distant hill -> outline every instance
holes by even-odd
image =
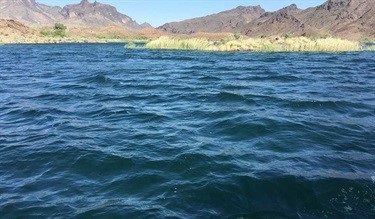
[[[109,26],[114,25],[127,27],[132,28],[141,28],[141,26],[134,21],[129,17],[123,14],[119,13],[115,7],[106,4],[102,4],[95,1],[94,3],[89,3],[88,0],[83,0],[78,4],[68,5],[63,8],[60,12],[64,18],[64,22],[72,26],[89,26],[98,27]]]
[[[239,32],[245,35],[254,37],[287,35],[294,36],[306,35],[309,36],[325,36],[329,35],[351,39],[359,39],[368,37],[375,38],[375,0],[327,0],[324,4],[303,10],[297,8],[295,4],[289,6],[274,12],[266,12],[259,7],[239,7],[235,9],[204,17],[191,19],[179,22],[168,23],[158,28],[171,33],[179,33],[188,34],[198,32]],[[243,18],[250,15],[253,15],[248,19]]]
[[[184,34],[189,34],[199,32],[237,32],[242,30],[246,25],[248,23],[258,18],[265,13],[265,10],[259,6],[251,7],[253,6],[247,7],[240,6],[234,9],[203,17],[195,18],[187,20],[180,22],[174,22],[165,24],[157,29],[166,31],[171,33]]]
[[[308,8],[304,10],[300,9],[294,4],[274,12],[267,12],[259,6],[239,7],[208,16],[190,19],[184,21],[168,23],[157,28],[160,31],[177,34],[212,33],[241,33],[250,37],[289,36],[313,36],[318,37],[331,36],[352,39],[375,38],[375,0],[328,0],[320,6]],[[35,27],[52,26],[57,22],[62,23],[71,28],[104,28],[109,27],[124,28],[128,30],[139,30],[144,29],[150,32],[155,31],[149,23],[139,24],[127,15],[119,13],[115,7],[97,2],[91,3],[87,0],[82,0],[77,4],[68,5],[62,8],[45,5],[38,3],[34,0],[0,0],[0,19],[14,20],[22,23],[30,27]]]
[[[70,27],[95,27],[118,26],[131,29],[140,29],[143,27],[129,17],[118,12],[115,7],[97,2],[91,3],[87,0],[83,0],[78,4],[68,5],[62,8],[60,7],[53,7],[37,3],[35,0],[0,0],[0,18],[5,19],[10,19],[19,21],[27,25],[36,26],[51,26],[58,21]]]
[[[7,19],[16,20],[23,23],[27,25],[41,25],[41,26],[54,24],[53,23],[58,20],[63,20],[63,16],[58,12],[62,9],[58,7],[52,7],[36,3],[35,0],[0,0],[0,19]]]
[[[298,36],[301,35],[322,36],[329,35],[346,38],[357,39],[365,37],[375,37],[375,0],[329,0],[322,5],[304,10],[298,9],[295,4],[272,13],[265,13],[260,18],[249,23],[241,32],[246,35],[250,36],[275,35],[285,34]]]

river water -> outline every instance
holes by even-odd
[[[350,53],[226,53],[125,49],[122,44],[59,44],[55,45],[5,45],[0,47],[0,218],[92,217],[157,218],[365,218],[375,217],[375,54],[370,52]]]

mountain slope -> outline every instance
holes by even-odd
[[[0,0],[0,19],[9,19],[16,20],[25,24],[30,25],[50,25],[55,22],[53,21],[60,20],[64,17],[58,11],[62,9],[58,7],[51,7],[44,5],[36,3],[35,0]]]
[[[204,17],[192,19],[180,22],[168,23],[158,28],[162,30],[173,33],[182,33],[187,34],[197,32],[238,32],[253,37],[286,35],[295,36],[305,35],[310,36],[325,36],[329,35],[334,36],[351,39],[359,39],[368,37],[375,38],[375,0],[328,0],[321,5],[303,10],[296,8],[298,7],[294,4],[274,12],[266,12],[262,9],[254,10],[249,12],[240,8],[235,9]],[[249,14],[255,15],[249,19],[243,19]],[[242,7],[245,8],[253,8],[251,7]]]
[[[297,8],[296,4],[293,4],[280,10],[272,13],[266,12],[268,13],[263,14],[260,18],[255,20],[251,22],[245,27],[240,31],[244,34],[250,36],[268,36],[277,35],[281,33],[287,33],[291,32],[300,35],[305,31],[305,26],[302,20],[301,21],[298,15],[303,11]]]
[[[8,30],[8,29],[13,32],[23,33],[23,34],[31,32],[31,29],[26,26],[23,24],[19,22],[12,20],[10,20],[0,19],[0,30],[2,30],[2,32],[8,32],[3,30]]]
[[[34,29],[28,27],[21,23],[17,21],[0,19],[0,45],[2,42],[7,43],[31,42],[35,42],[33,41],[39,34],[39,32],[34,30]]]
[[[74,4],[65,6],[60,12],[64,18],[63,22],[71,26],[97,27],[112,26],[121,26],[133,28],[141,28],[141,26],[139,25],[129,17],[118,12],[116,8],[112,6],[106,4],[102,4],[95,1],[94,3],[89,3],[88,0],[83,0],[78,4]]]
[[[258,18],[262,14],[266,11],[259,6],[251,7],[245,7],[241,6],[234,9],[203,17],[190,19],[185,21],[168,23],[158,28],[158,29],[173,33],[187,34],[199,32],[237,32],[241,30],[246,24],[253,20]]]
[[[58,7],[53,7],[37,3],[35,0],[0,0],[0,18],[5,19],[10,19],[19,21],[27,25],[36,26],[51,26],[55,23],[60,22],[70,27],[96,27],[117,26],[132,29],[140,29],[143,27],[138,24],[129,17],[118,12],[115,7],[97,2],[91,3],[87,0],[83,0],[77,4],[68,5],[62,8]]]
[[[315,7],[309,8],[305,10],[299,10],[293,5],[272,13],[266,13],[257,20],[248,24],[249,25],[241,32],[249,36],[274,35],[286,34],[291,35],[300,35],[323,36],[329,35],[353,39],[357,39],[365,37],[375,37],[375,20],[374,16],[375,12],[375,1],[371,0],[329,0],[322,5]]]
[[[324,30],[332,35],[344,37],[349,36],[357,38],[363,35],[375,37],[375,0],[329,0],[318,7],[307,9],[301,17],[304,21],[306,25],[317,29],[318,30]]]

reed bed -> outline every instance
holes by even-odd
[[[146,48],[153,49],[160,49],[181,50],[202,50],[200,51],[208,50],[212,50],[211,45],[212,43],[208,40],[204,38],[193,38],[183,39],[163,36],[149,42],[145,45]]]
[[[361,44],[358,42],[335,38],[329,38],[313,39],[305,37],[281,38],[255,38],[235,39],[231,39],[216,41],[212,41],[205,38],[189,38],[185,39],[181,38],[163,36],[156,39],[152,40],[145,45],[146,48],[153,49],[187,50],[208,51],[245,51],[268,52],[300,51],[303,52],[334,52],[357,51],[361,51]]]

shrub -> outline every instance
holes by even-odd
[[[66,26],[60,23],[55,23],[53,30],[54,28],[54,36],[64,37],[66,36],[66,32],[65,32],[67,28]]]
[[[53,36],[53,32],[51,32],[53,31],[44,30],[40,31],[40,33],[41,35],[46,37],[51,36]]]
[[[235,33],[234,36],[235,39],[238,40],[242,37],[241,33]]]
[[[52,30],[45,29],[45,30],[40,31],[40,34],[45,37],[66,37],[66,31],[67,27],[64,25],[60,23],[56,23],[53,28]]]

